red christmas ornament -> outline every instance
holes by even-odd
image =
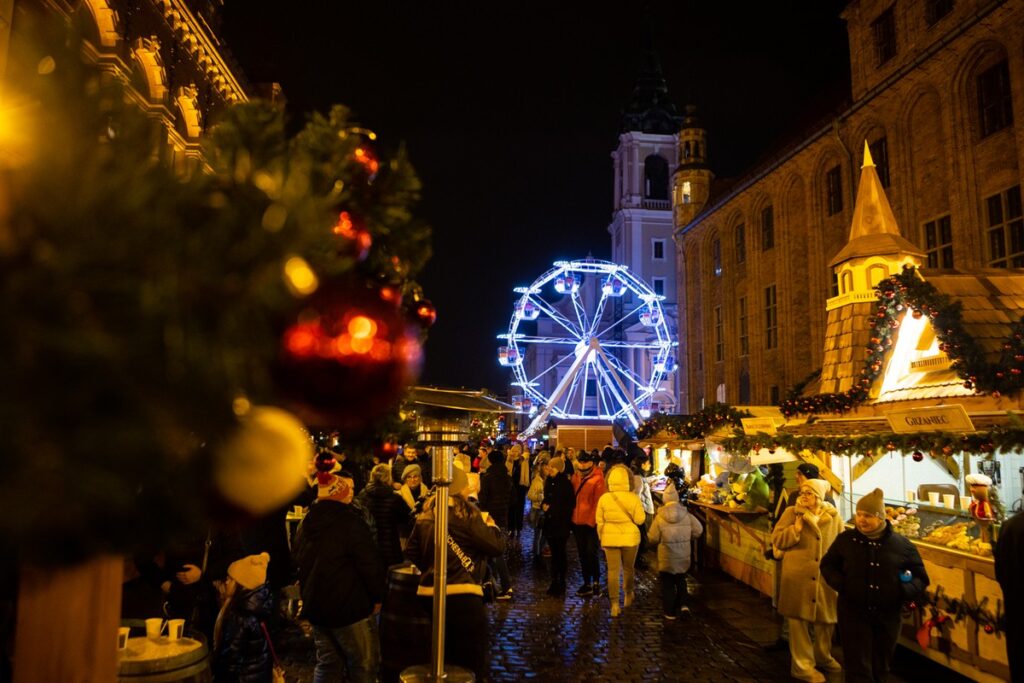
[[[391,285],[384,285],[379,291],[379,295],[382,300],[392,304],[397,308],[401,305],[402,299],[402,295],[400,290],[398,287]]]
[[[986,634],[990,634],[994,633],[995,629],[993,625],[991,624],[985,624],[983,628]]]
[[[373,241],[369,232],[359,225],[348,211],[341,211],[337,222],[331,231],[343,239],[338,248],[340,252],[358,261],[362,261],[366,259]]]
[[[366,148],[362,147],[357,147],[353,153],[356,161],[364,167],[370,177],[371,182],[379,170],[379,163],[372,152]]]
[[[919,451],[914,451],[912,455],[912,458],[915,462],[919,462],[923,461],[924,457],[923,453]]]
[[[433,304],[428,300],[421,300],[417,305],[415,310],[416,316],[419,321],[424,328],[429,328],[435,323],[437,316],[437,311]]]
[[[1024,354],[1019,353],[1014,355],[1014,360],[1018,362],[1024,362]]]
[[[273,373],[276,385],[289,406],[307,425],[357,430],[396,405],[406,387],[418,375],[422,354],[417,333],[408,327],[401,313],[360,283],[347,280],[321,282],[319,289],[304,302],[304,308],[288,322],[281,337],[280,354]]]

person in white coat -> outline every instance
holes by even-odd
[[[640,541],[639,525],[645,521],[645,513],[640,499],[632,490],[632,475],[629,469],[623,465],[615,465],[609,471],[607,477],[608,490],[600,497],[596,510],[596,518],[598,538],[606,556],[608,591],[611,602],[611,617],[617,617],[620,613],[619,598],[620,594],[619,579],[621,573],[623,578],[624,608],[630,607],[634,600],[634,564]]]
[[[691,565],[691,541],[699,537],[703,532],[703,525],[680,504],[678,492],[673,485],[669,484],[662,493],[663,504],[656,515],[648,533],[648,540],[657,546],[659,580],[661,587],[664,618],[674,620],[680,612],[687,614],[690,610],[686,604],[688,595],[686,580],[686,575]]]
[[[791,674],[794,678],[811,683],[823,683],[827,679],[816,667],[832,672],[840,671],[841,667],[831,654],[832,635],[837,621],[837,595],[821,575],[820,562],[845,525],[836,509],[825,500],[830,488],[826,480],[808,479],[801,484],[795,506],[787,507],[773,530],[772,541],[774,548],[782,552],[780,592],[778,602],[778,612],[788,620],[791,658]]]

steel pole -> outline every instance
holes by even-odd
[[[435,516],[434,576],[432,652],[432,673],[435,681],[440,681],[445,678],[444,655],[446,604],[449,489],[451,481],[451,457],[440,448],[441,451],[433,461],[433,476],[436,487]]]

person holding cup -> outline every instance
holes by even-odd
[[[263,626],[271,614],[273,605],[271,588],[267,580],[267,568],[270,561],[269,553],[264,552],[239,559],[229,565],[226,579],[222,584],[218,582],[222,603],[214,629],[213,656],[212,668],[214,681],[271,681],[272,661],[269,644]],[[171,623],[170,627],[176,630],[168,635],[172,638],[177,632],[177,624]]]

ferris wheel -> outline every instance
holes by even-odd
[[[627,418],[636,428],[647,412],[651,399],[667,374],[676,370],[675,346],[661,303],[665,297],[653,292],[648,285],[628,271],[627,267],[606,261],[589,259],[557,262],[528,287],[516,287],[517,298],[507,333],[498,336],[506,343],[498,349],[498,363],[512,370],[517,380],[511,384],[522,389],[524,395],[512,401],[529,414],[535,403],[538,413],[524,434],[532,433],[551,417],[609,420]]]

